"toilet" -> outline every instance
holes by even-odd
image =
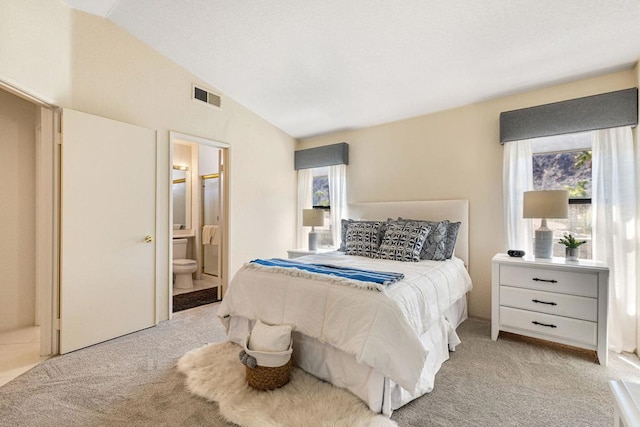
[[[175,276],[174,287],[180,289],[188,289],[193,288],[193,282],[192,275],[197,269],[197,261],[186,258],[187,254],[187,249],[188,239],[173,239],[173,272]]]

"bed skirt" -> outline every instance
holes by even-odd
[[[467,318],[467,306],[465,296],[451,306],[440,319],[431,326],[420,338],[424,345],[430,350],[418,384],[417,392],[412,394],[388,378],[383,376],[372,368],[356,361],[354,357],[332,346],[305,335],[295,332],[293,336],[294,348],[293,353],[294,363],[307,372],[338,387],[346,388],[365,402],[372,411],[390,416],[392,411],[433,390],[435,376],[444,361],[449,360],[449,351],[453,351],[460,341],[454,329]],[[241,344],[251,329],[253,321],[243,317],[230,317],[228,331],[228,340]]]

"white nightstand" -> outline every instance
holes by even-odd
[[[607,366],[607,335],[608,283],[609,270],[606,265],[597,261],[582,260],[570,263],[563,258],[544,259],[522,258],[512,258],[505,254],[496,254],[492,260],[492,313],[491,338],[496,341],[500,331],[515,333],[596,351],[600,364]]]
[[[310,255],[324,253],[332,251],[331,249],[319,249],[315,250],[301,249],[293,249],[291,250],[287,250],[289,260],[290,259],[295,258],[307,255]]]

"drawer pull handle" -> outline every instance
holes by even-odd
[[[554,302],[548,302],[542,301],[535,299],[533,299],[532,302],[537,303],[544,304],[548,305],[555,306],[558,304]]]
[[[534,281],[546,282],[551,283],[557,283],[557,280],[551,279],[551,280],[536,278],[531,279]]]
[[[536,321],[532,321],[533,324],[543,326],[552,328],[556,328],[557,326],[552,324],[548,324],[542,323]]]

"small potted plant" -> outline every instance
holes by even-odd
[[[578,261],[579,255],[579,247],[587,242],[583,240],[581,241],[575,239],[571,234],[565,234],[564,237],[559,240],[559,243],[565,245],[565,253],[567,261]]]

